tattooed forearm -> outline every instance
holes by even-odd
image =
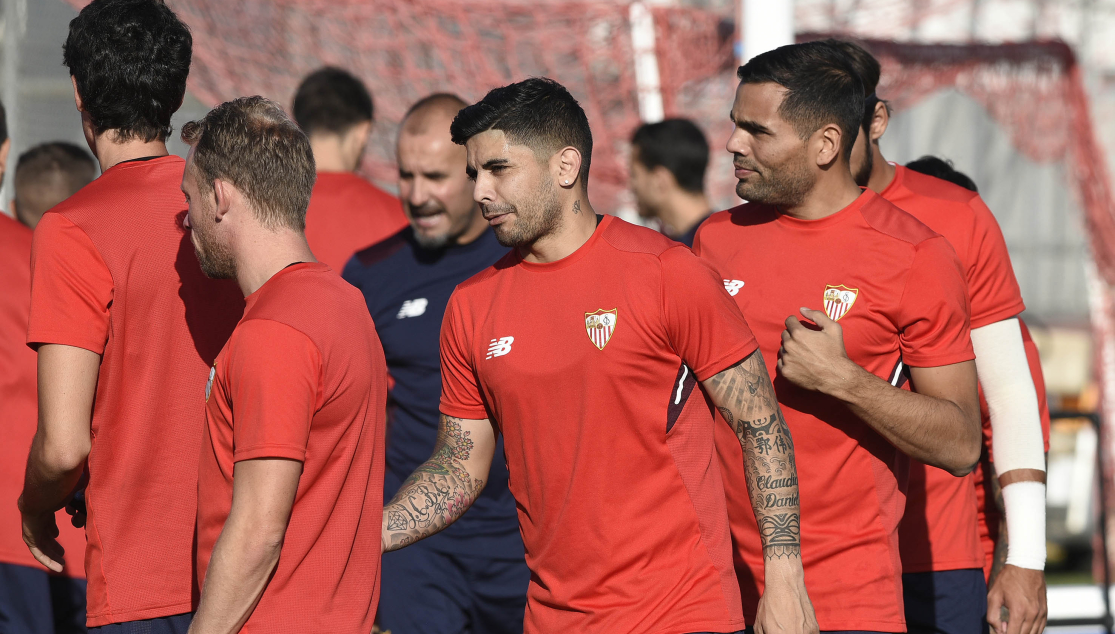
[[[748,490],[758,525],[766,558],[800,557],[800,519],[797,475],[792,437],[779,406],[764,361],[757,351],[737,364],[706,381],[706,388],[724,418],[735,432],[743,449]]]
[[[388,551],[398,549],[438,532],[460,517],[469,507],[483,488],[484,480],[472,478],[464,464],[469,459],[473,449],[470,433],[462,428],[460,419],[442,415],[433,455],[406,480],[392,499],[385,507],[383,525],[385,546]]]

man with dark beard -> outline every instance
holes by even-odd
[[[714,421],[706,394],[735,428],[744,451],[739,461],[756,477],[731,483],[742,491],[747,485],[757,502],[753,512],[765,532],[754,541],[765,549],[767,588],[755,623],[758,631],[812,632],[816,629],[800,563],[794,450],[753,336],[713,270],[682,245],[648,229],[594,213],[586,194],[593,139],[585,113],[565,88],[549,79],[536,78],[492,90],[483,100],[460,111],[451,127],[453,141],[466,147],[468,173],[475,182],[474,197],[501,244],[514,248],[500,261],[457,287],[447,306],[441,337],[442,381],[439,437],[430,458],[413,472],[385,508],[384,549],[393,551],[445,529],[472,505],[488,481],[498,436],[502,436],[531,577],[524,628],[526,632],[606,632],[620,634],[660,632],[738,632],[745,626],[734,576],[722,481],[714,457]]]
[[[305,216],[314,180],[314,158],[307,138],[276,104],[261,97],[246,97],[218,105],[201,120],[185,124],[181,138],[191,146],[181,185],[189,203],[188,224],[202,270],[210,277],[235,280],[246,299],[245,313],[211,368],[204,395],[204,442],[197,474],[196,569],[201,595],[190,629],[191,634],[293,631],[367,632],[372,629],[379,590],[380,551],[376,519],[380,512],[387,380],[382,348],[359,293],[323,263],[316,262],[304,237]]]
[[[693,251],[714,264],[737,292],[732,296],[748,316],[772,372],[777,368],[776,391],[800,453],[802,556],[821,631],[905,632],[897,532],[902,510],[901,482],[908,472],[908,455],[960,475],[968,473],[979,458],[980,436],[976,377],[969,337],[967,291],[958,260],[946,240],[852,179],[848,159],[863,112],[863,86],[844,54],[829,44],[815,42],[783,47],[758,56],[739,69],[740,82],[730,116],[736,127],[726,146],[734,155],[738,194],[750,203],[714,215],[698,230]],[[746,614],[756,611],[764,562],[755,544],[762,531],[747,511],[751,503],[739,487],[728,487],[728,502]],[[725,433],[716,442],[728,483],[744,479],[738,445]],[[908,371],[914,392],[898,388]]]
[[[508,253],[489,228],[473,198],[473,186],[466,174],[466,151],[451,141],[450,125],[457,112],[467,104],[454,95],[434,94],[415,103],[402,120],[397,145],[400,197],[411,226],[382,242],[357,253],[344,270],[344,278],[362,292],[384,347],[391,384],[384,498],[390,500],[405,480],[431,453],[436,443],[441,380],[438,338],[445,308],[455,287]],[[383,556],[383,588],[378,619],[382,629],[401,634],[420,631],[435,634],[521,632],[529,575],[519,534],[514,500],[508,488],[506,466],[502,458],[494,461],[486,486],[468,514],[448,530],[407,549]],[[502,441],[495,454],[503,456]]]

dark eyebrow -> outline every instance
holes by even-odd
[[[763,134],[771,134],[772,132],[770,129],[756,122],[748,120],[735,123],[740,128],[750,133],[754,134],[758,133]]]
[[[508,159],[500,158],[492,159],[484,163],[481,167],[484,169],[489,170],[494,167],[501,166],[505,166],[509,164]]]

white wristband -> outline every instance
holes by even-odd
[[[1006,564],[1034,570],[1043,570],[1046,559],[1046,510],[1045,501],[1046,487],[1044,483],[1032,481],[1021,481],[1012,483],[1002,488],[1002,493],[1006,514],[1008,537],[1008,548]]]

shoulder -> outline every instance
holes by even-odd
[[[936,238],[941,238],[938,234],[912,215],[880,196],[869,192],[870,198],[860,210],[860,214],[869,227],[875,231],[891,239],[916,247],[923,242]]]
[[[453,294],[453,299],[456,300],[460,297],[466,297],[470,295],[484,293],[491,283],[505,271],[511,268],[519,261],[519,257],[515,249],[511,249],[494,264],[486,268],[458,285]]]
[[[0,211],[0,242],[10,249],[12,247],[25,246],[29,251],[32,240],[33,234],[31,229],[27,227],[17,220],[8,216]]]
[[[900,166],[903,171],[902,186],[911,193],[915,195],[938,200],[963,204],[967,204],[974,198],[978,197],[977,193],[947,181]]]
[[[411,231],[409,226],[376,244],[355,253],[355,259],[361,267],[374,267],[387,261],[400,252],[410,247],[409,238]]]
[[[397,206],[401,205],[397,197],[383,190],[359,175],[354,173],[334,173],[328,172],[318,174],[315,184],[314,193],[319,196],[323,193],[361,199],[372,204],[391,205]]]
[[[612,217],[608,222],[601,235],[602,240],[618,251],[658,256],[675,247],[684,246],[677,242],[656,231],[629,223],[617,217]]]

